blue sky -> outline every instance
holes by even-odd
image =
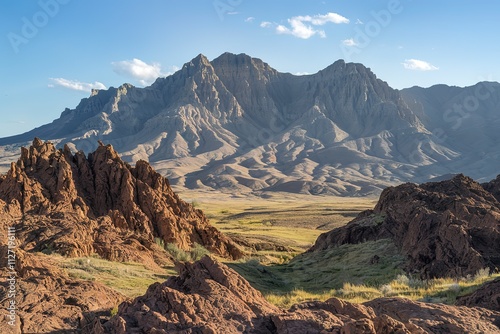
[[[3,0],[0,5],[0,45],[1,49],[0,76],[0,137],[18,134],[52,121],[67,107],[74,108],[82,98],[87,97],[91,88],[116,87],[126,82],[141,86],[151,83],[156,76],[167,76],[200,53],[205,55],[211,60],[224,52],[243,53],[260,58],[279,71],[294,73],[315,73],[339,59],[362,63],[373,70],[378,77],[398,89],[416,85],[426,87],[440,83],[467,87],[481,80],[500,81],[500,68],[497,64],[500,54],[500,44],[498,39],[500,2],[492,0],[479,1],[451,0],[436,1],[420,0],[183,0],[112,1],[42,0],[37,1]]]

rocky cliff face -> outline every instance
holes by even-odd
[[[161,238],[165,243],[174,243],[185,250],[197,243],[223,257],[236,258],[242,255],[234,243],[209,224],[203,213],[179,198],[172,190],[167,180],[151,168],[147,162],[139,161],[134,168],[123,162],[112,147],[102,145],[86,157],[81,151],[73,155],[67,146],[58,150],[50,143],[35,139],[29,149],[23,148],[20,159],[11,165],[9,172],[0,179],[0,209],[3,224],[15,226],[20,247],[27,251],[54,251],[66,256],[87,256],[95,252],[104,258],[117,261],[161,262],[155,249],[155,238]]]
[[[498,191],[495,180],[482,186],[464,175],[459,175],[450,180],[420,185],[406,184],[384,190],[374,209],[363,213],[347,225],[323,234],[318,239],[310,251],[326,249],[344,244],[355,244],[367,241],[388,238],[392,239],[407,258],[406,270],[411,273],[416,273],[424,278],[435,277],[448,277],[472,275],[482,268],[496,269],[500,267],[500,204],[494,196]]]
[[[464,153],[443,144],[422,121],[422,116],[410,108],[400,93],[378,78],[364,65],[338,61],[315,74],[303,76],[280,73],[261,60],[244,55],[226,53],[211,61],[201,54],[184,65],[181,70],[142,89],[127,84],[104,91],[95,91],[75,108],[65,110],[57,120],[25,134],[0,140],[0,165],[10,159],[12,150],[37,136],[60,145],[67,142],[70,149],[81,149],[88,153],[96,149],[98,139],[112,144],[124,160],[133,164],[140,160],[149,161],[174,184],[195,189],[213,188],[231,191],[285,191],[318,194],[348,195],[377,193],[387,186],[407,180],[423,180],[449,172],[448,163]]]
[[[133,333],[137,332],[154,333],[265,333],[273,334],[292,333],[415,333],[494,333],[500,331],[500,313],[479,308],[456,307],[437,304],[425,304],[397,298],[383,298],[362,304],[353,304],[333,298],[325,302],[312,302],[295,305],[289,311],[281,310],[271,305],[238,274],[224,265],[206,256],[201,261],[182,267],[179,277],[174,277],[162,284],[155,284],[150,287],[145,295],[120,305],[118,314],[103,324],[96,318],[87,326],[93,330],[84,333]]]

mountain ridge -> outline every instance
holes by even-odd
[[[151,86],[140,88],[127,84],[105,90],[95,90],[74,109],[65,109],[59,119],[21,135],[0,139],[0,164],[7,165],[16,150],[36,137],[61,145],[67,142],[72,151],[82,150],[88,152],[96,149],[98,139],[112,144],[128,163],[145,160],[170,179],[174,186],[203,189],[260,193],[275,190],[317,194],[350,195],[366,195],[379,193],[384,187],[403,182],[422,182],[441,175],[464,172],[474,177],[493,178],[497,174],[487,168],[481,173],[458,169],[467,167],[464,156],[477,164],[477,154],[491,150],[495,140],[488,137],[493,131],[488,130],[481,142],[488,146],[483,151],[460,140],[460,133],[453,129],[454,123],[443,121],[443,108],[462,96],[468,96],[466,91],[454,92],[460,88],[411,88],[401,91],[393,89],[365,66],[340,60],[314,74],[300,76],[279,72],[260,59],[241,54],[225,53],[210,61],[201,53],[169,77],[158,78]],[[495,100],[481,101],[480,111],[485,113],[474,124],[479,127],[486,120],[500,121],[492,110],[498,105]],[[435,89],[447,90],[440,105],[430,103]],[[500,85],[491,84],[492,93],[500,93]],[[477,129],[466,130],[468,141]],[[443,141],[442,131],[451,138]]]

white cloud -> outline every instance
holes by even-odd
[[[363,21],[362,21],[358,18],[355,23],[357,25],[363,25],[364,24]]]
[[[162,73],[161,65],[157,63],[148,64],[141,60],[136,58],[135,58],[131,60],[120,61],[116,62],[112,62],[114,72],[118,74],[136,79],[141,85],[148,85],[154,82],[158,77],[165,76],[172,73]]]
[[[359,43],[355,43],[357,42],[352,38],[348,39],[344,40],[343,39],[342,44],[346,46],[351,46],[351,47],[359,45],[357,44]]]
[[[328,13],[324,15],[306,16],[296,16],[288,19],[289,27],[282,25],[276,25],[275,29],[277,34],[289,34],[296,37],[304,39],[308,39],[315,35],[319,35],[322,38],[326,37],[326,33],[322,30],[315,28],[318,26],[322,26],[328,23],[341,24],[348,24],[350,20],[336,13]],[[262,22],[260,26],[266,29],[274,25],[269,22]]]
[[[328,13],[325,15],[317,15],[312,17],[308,16],[303,17],[305,21],[309,22],[309,21],[314,25],[323,25],[330,22],[332,23],[339,24],[348,24],[350,21],[346,18],[336,13]]]
[[[48,87],[53,88],[56,86],[58,86],[78,91],[91,92],[92,89],[106,89],[106,86],[100,82],[88,83],[78,81],[74,80],[70,80],[62,78],[48,78],[53,82],[49,84]]]
[[[254,21],[255,19],[255,17],[249,17],[244,20],[244,21],[248,23],[250,23]]]
[[[404,67],[404,68],[409,70],[426,71],[431,71],[438,70],[439,68],[425,61],[414,59],[407,59],[402,63]]]

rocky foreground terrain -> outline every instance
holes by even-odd
[[[17,249],[16,254],[17,258],[16,265],[16,310],[14,326],[8,324],[12,319],[5,317],[0,322],[0,332],[7,334],[42,333],[77,333],[77,329],[82,327],[81,322],[88,317],[92,318],[99,314],[106,314],[117,305],[127,299],[125,296],[98,282],[85,281],[72,279],[56,265],[49,255],[33,254]],[[7,262],[3,257],[0,263],[2,269],[0,273],[0,294],[3,315],[7,313],[7,308],[10,298],[6,297],[10,287],[7,280],[11,278],[9,272],[6,268]],[[2,255],[7,253],[6,246],[2,245],[1,249]]]
[[[237,258],[243,255],[231,240],[209,225],[202,212],[181,200],[173,193],[167,181],[143,161],[132,167],[122,161],[112,147],[101,145],[89,156],[79,153],[73,154],[68,147],[58,150],[51,144],[35,139],[30,149],[23,149],[20,158],[0,180],[1,229],[15,226],[17,241],[16,257],[17,284],[15,328],[10,327],[5,321],[0,323],[0,333],[329,333],[500,333],[500,286],[497,280],[486,284],[474,293],[460,298],[456,306],[416,302],[400,298],[380,298],[359,305],[333,298],[323,302],[309,302],[295,305],[287,310],[272,305],[240,275],[209,255],[194,263],[177,263],[179,275],[150,286],[145,294],[132,300],[97,282],[72,279],[59,268],[50,254],[55,253],[70,257],[95,254],[114,261],[134,261],[157,267],[172,260],[155,244],[154,237],[187,248],[196,242],[204,245],[219,257]],[[358,243],[381,238],[391,238],[408,260],[406,270],[424,277],[459,276],[475,273],[477,269],[498,267],[500,207],[498,186],[500,178],[482,185],[460,174],[451,180],[420,185],[406,184],[386,189],[374,209],[362,213],[349,224],[320,236],[310,253],[349,243]],[[4,256],[1,263],[0,300],[6,310],[9,272]],[[3,238],[0,243],[1,253],[6,254],[8,246]],[[111,317],[110,310],[118,306],[118,311]]]
[[[97,319],[88,324],[84,333],[212,333],[273,333],[277,334],[294,333],[337,333],[354,334],[385,333],[500,333],[500,313],[482,308],[472,308],[420,303],[398,298],[381,298],[362,304],[353,304],[333,298],[324,302],[311,302],[295,305],[290,310],[281,310],[270,304],[237,273],[209,257],[205,257],[201,261],[191,264],[187,263],[181,267],[179,276],[171,278],[164,283],[151,285],[145,295],[121,304],[117,315],[102,325]]]
[[[457,305],[462,305],[474,307],[477,306],[490,309],[491,310],[500,311],[500,279],[495,280],[487,283],[473,293],[466,296],[460,297],[457,302]]]

